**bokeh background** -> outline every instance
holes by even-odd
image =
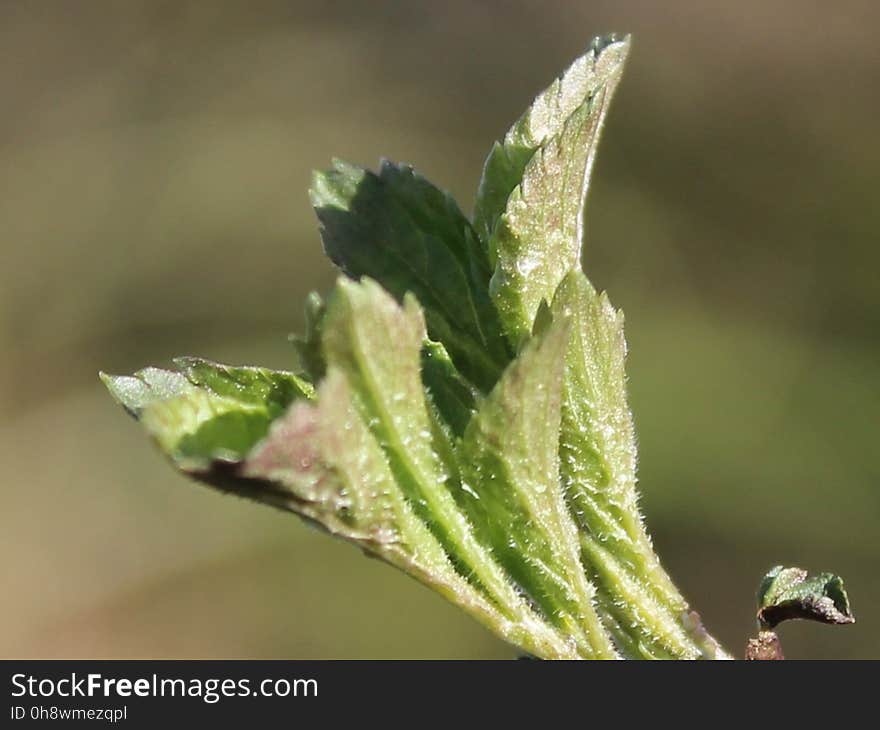
[[[777,562],[834,570],[846,577],[859,624],[839,629],[803,624],[783,627],[784,646],[792,658],[851,658],[880,656],[878,396],[880,109],[879,5],[872,2],[618,2],[543,0],[539,2],[7,2],[0,4],[0,246],[0,483],[0,655],[7,657],[509,657],[512,651],[417,583],[278,512],[214,494],[175,475],[101,388],[96,372],[127,372],[183,353],[283,368],[291,362],[286,335],[300,327],[304,295],[330,287],[334,274],[323,255],[306,194],[310,172],[336,156],[372,166],[383,156],[412,163],[470,208],[485,152],[535,95],[600,32],[633,32],[634,52],[605,129],[591,194],[585,264],[591,277],[627,313],[631,394],[640,439],[643,504],[659,553],[712,632],[738,654],[753,627],[754,591],[763,572]]]

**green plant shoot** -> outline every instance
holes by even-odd
[[[585,202],[599,137],[629,50],[629,37],[599,38],[540,95],[488,154],[470,219],[449,196],[408,167],[383,161],[377,173],[340,161],[314,176],[310,190],[326,253],[343,274],[325,300],[313,293],[306,303],[306,334],[293,340],[290,371],[226,366],[195,358],[177,359],[173,370],[147,368],[131,376],[102,376],[107,387],[180,471],[215,488],[290,511],[400,569],[442,594],[500,637],[533,656],[546,659],[727,659],[658,562],[638,508],[635,437],[626,397],[624,319],[605,294],[596,291],[581,268]],[[801,604],[786,591],[786,611]]]

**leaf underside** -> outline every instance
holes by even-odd
[[[325,300],[313,294],[306,303],[306,335],[295,338],[291,372],[225,366],[194,358],[179,359],[172,370],[148,368],[130,376],[102,376],[110,391],[181,471],[217,488],[285,509],[403,570],[447,597],[506,640],[541,658],[712,658],[724,656],[669,580],[655,556],[637,508],[634,432],[625,393],[623,317],[589,282],[580,267],[585,197],[599,134],[628,50],[629,39],[599,38],[532,106],[488,155],[471,222],[450,197],[409,168],[384,161],[377,174],[340,161],[314,177],[311,192],[326,253],[344,274]]]

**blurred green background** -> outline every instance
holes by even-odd
[[[2,477],[0,655],[8,657],[508,657],[513,652],[420,585],[279,513],[210,492],[177,476],[103,391],[96,371],[127,372],[181,353],[285,368],[291,361],[285,335],[300,327],[303,296],[333,282],[306,195],[310,171],[337,156],[371,166],[382,156],[412,163],[470,209],[484,154],[525,106],[598,32],[633,32],[634,51],[606,127],[591,192],[585,265],[590,276],[627,313],[631,394],[640,443],[643,504],[660,556],[713,633],[739,655],[753,624],[753,593],[763,572],[777,562],[834,570],[845,576],[859,624],[841,629],[802,624],[782,628],[789,657],[877,657],[880,653],[878,413],[880,166],[877,3],[763,2],[430,2],[194,3],[4,2],[0,8],[0,241],[0,380]]]

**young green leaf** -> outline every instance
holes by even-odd
[[[594,590],[581,567],[577,529],[567,509],[559,481],[558,445],[562,391],[563,360],[570,324],[565,317],[557,319],[545,334],[532,341],[505,373],[469,425],[459,450],[463,490],[460,497],[477,527],[481,541],[489,545],[510,574],[546,615],[577,642],[583,653],[594,658],[612,658],[618,655],[592,606]]]
[[[510,358],[488,290],[490,268],[472,227],[450,196],[434,187],[410,168],[383,162],[378,174],[336,160],[332,169],[314,176],[310,195],[321,224],[321,231],[326,253],[346,274],[357,279],[366,276],[378,281],[401,302],[407,292],[414,294],[424,309],[430,336],[443,344],[459,370],[483,390],[489,390]]]
[[[612,634],[629,655],[647,658],[697,658],[721,655],[717,644],[705,635],[700,624],[657,560],[638,509],[636,486],[636,446],[631,414],[627,403],[625,371],[626,342],[623,335],[623,314],[613,308],[606,295],[598,294],[580,270],[572,270],[558,287],[552,308],[555,317],[566,316],[573,322],[564,357],[565,367],[559,447],[561,481],[571,513],[578,526],[584,566],[597,591],[597,605]]]
[[[178,372],[148,367],[132,376],[101,376],[114,398],[139,420],[163,451],[185,472],[208,474],[215,462],[234,462],[241,459],[268,431],[270,424],[283,413],[294,400],[312,398],[313,387],[292,373],[251,367],[231,367],[195,358],[181,358],[176,361]]]
[[[579,265],[583,233],[583,210],[597,144],[609,103],[619,80],[629,47],[629,39],[618,40],[614,36],[595,40],[586,54],[540,95],[506,135],[502,143],[496,143],[486,161],[475,208],[475,226],[486,245],[493,274],[490,290],[507,337],[515,347],[530,333],[540,301],[550,300],[565,274]]]
[[[597,120],[596,135],[591,141],[594,155],[598,137],[609,103],[622,74],[622,68],[629,50],[629,37],[619,38],[614,35],[594,38],[584,55],[575,60],[550,86],[538,95],[530,106],[508,131],[502,141],[495,143],[486,160],[478,189],[474,212],[474,226],[483,241],[489,241],[513,191],[522,182],[523,174],[530,160],[541,147],[561,132],[566,123],[576,111],[602,93],[601,103],[592,104]]]

